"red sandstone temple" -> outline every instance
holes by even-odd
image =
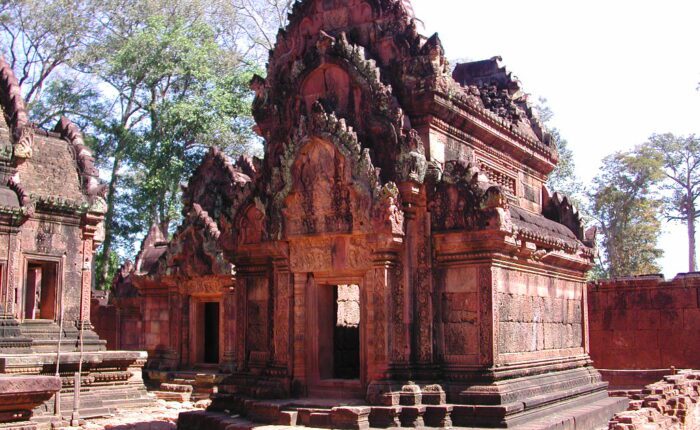
[[[156,227],[149,234],[132,273],[122,273],[116,300],[123,304],[119,320],[123,327],[140,327],[141,334],[126,341],[149,352],[149,374],[194,370],[221,379],[209,413],[182,414],[179,428],[211,428],[210,412],[240,410],[257,421],[343,428],[402,426],[509,426],[525,424],[543,428],[566,421],[566,428],[596,428],[625,406],[625,400],[611,398],[590,360],[585,279],[594,255],[592,239],[584,233],[579,215],[566,198],[549,192],[543,185],[559,159],[554,145],[533,112],[518,81],[494,58],[450,67],[438,36],[423,37],[402,0],[306,0],[297,2],[270,55],[266,78],[255,77],[253,112],[264,143],[265,158],[232,160],[214,148],[208,153],[184,190],[184,222],[169,242]]]

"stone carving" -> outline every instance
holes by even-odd
[[[15,143],[14,148],[14,157],[21,159],[27,159],[32,157],[33,153],[34,134],[33,130],[29,127],[25,127],[21,129],[19,137]]]
[[[78,169],[81,174],[84,189],[91,198],[100,197],[105,198],[108,189],[107,185],[100,182],[99,177],[99,172],[95,164],[95,160],[91,150],[85,144],[81,133],[77,126],[65,117],[61,117],[54,130],[56,132],[72,144],[78,165]]]
[[[579,212],[568,197],[560,193],[556,192],[550,196],[546,187],[543,187],[543,215],[549,219],[564,225],[572,231],[578,239],[582,241],[586,240],[584,233],[584,223]]]
[[[241,245],[246,244],[252,244],[261,242],[264,236],[264,214],[261,210],[254,206],[251,206],[245,213],[241,219],[239,230],[240,238],[239,242]]]
[[[400,198],[399,191],[394,183],[388,183],[381,189],[381,193],[379,197],[379,202],[375,207],[375,213],[373,217],[375,221],[375,231],[389,231],[395,235],[404,235],[404,215],[403,210],[399,209],[400,205],[399,198]]]
[[[310,272],[322,270],[332,266],[331,249],[331,243],[329,239],[303,239],[296,240],[290,244],[290,265],[291,269],[297,272]]]

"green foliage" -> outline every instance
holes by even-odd
[[[561,136],[560,131],[556,128],[551,126],[551,121],[554,115],[545,98],[540,98],[534,108],[541,120],[552,136],[552,139],[559,153],[559,161],[555,169],[548,177],[547,186],[551,192],[560,192],[570,197],[578,206],[582,206],[583,200],[583,185],[577,176],[576,171],[573,151],[569,148],[567,140]]]
[[[49,128],[58,122],[61,116],[71,116],[76,124],[82,129],[86,129],[91,126],[98,126],[107,115],[109,110],[93,82],[74,74],[59,76],[48,82],[44,88],[42,97],[33,104],[30,111],[32,121],[41,127]]]
[[[662,178],[661,187],[663,195],[663,212],[666,219],[670,221],[680,221],[688,227],[688,245],[689,271],[695,271],[697,267],[695,236],[695,224],[700,215],[700,139],[693,135],[685,136],[676,136],[670,133],[652,135],[649,139],[640,149],[641,155],[655,164],[660,170],[659,174]]]
[[[601,258],[595,272],[598,277],[615,277],[656,273],[660,271],[657,261],[664,253],[656,246],[661,229],[661,223],[657,215],[661,208],[662,203],[655,195],[655,185],[660,178],[657,161],[643,156],[639,151],[627,152],[618,152],[605,158],[599,175],[594,179],[592,189],[589,194],[590,204],[589,213],[596,221],[602,234],[601,247]]]
[[[62,114],[68,116],[83,130],[87,144],[94,148],[97,165],[109,180],[105,225],[106,239],[96,259],[99,267],[97,282],[102,289],[110,285],[117,255],[134,256],[133,244],[155,222],[167,227],[178,223],[180,216],[180,184],[187,179],[209,146],[216,145],[231,156],[254,151],[260,142],[253,134],[248,83],[254,72],[258,72],[291,5],[290,0],[247,0],[232,3],[225,0],[143,0],[136,2],[128,0],[11,0],[0,3],[0,27],[3,52],[21,81],[33,121],[49,129]]]
[[[115,252],[111,252],[106,260],[101,254],[95,261],[96,271],[101,274],[104,270],[108,273],[110,282],[100,283],[95,283],[95,288],[99,290],[109,290],[112,285],[111,281],[114,277],[118,270],[120,266],[120,260],[119,255]]]

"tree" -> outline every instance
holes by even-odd
[[[666,193],[663,199],[664,214],[668,221],[679,221],[687,225],[689,272],[697,271],[696,258],[695,224],[700,215],[700,139],[693,135],[685,136],[676,136],[670,133],[656,135],[652,135],[649,139],[641,148],[642,156],[657,163],[660,173],[663,177],[662,188]]]
[[[548,130],[556,147],[559,154],[559,161],[555,169],[549,176],[547,182],[548,188],[553,192],[558,191],[563,193],[570,197],[580,206],[583,204],[583,186],[575,171],[575,164],[573,151],[569,148],[567,140],[562,137],[560,131],[555,127],[551,127],[551,121],[554,115],[545,98],[539,98],[538,102],[534,107],[535,112],[537,113],[541,121]]]
[[[38,124],[49,128],[60,115],[66,115],[80,126],[95,152],[97,164],[108,181],[105,241],[96,259],[98,287],[108,286],[116,266],[115,251],[125,254],[132,253],[133,240],[158,221],[165,232],[180,217],[179,186],[188,176],[209,145],[218,145],[231,156],[250,151],[258,141],[251,133],[250,94],[247,84],[253,72],[258,72],[293,2],[289,0],[246,0],[242,2],[223,0],[111,0],[9,0],[0,5],[0,28],[4,51],[23,85],[23,93],[30,101],[30,117]]]
[[[91,1],[81,0],[11,0],[2,2],[0,9],[0,21],[2,50],[23,88],[25,98],[30,108],[36,102],[41,99],[43,89],[53,73],[69,62],[79,57],[84,53],[93,37],[91,33],[94,27],[90,24],[94,16],[94,5]]]
[[[234,59],[217,42],[213,29],[204,21],[188,21],[181,17],[153,15],[136,30],[118,38],[107,40],[99,58],[105,58],[104,63],[97,62],[94,71],[105,82],[109,83],[118,95],[120,113],[113,122],[111,135],[116,136],[108,191],[106,223],[113,228],[107,230],[100,258],[107,261],[112,250],[115,236],[130,237],[145,230],[156,221],[166,234],[172,221],[178,218],[179,186],[197,162],[202,147],[215,144],[232,155],[246,151],[252,139],[249,105],[250,94],[246,80],[250,75],[248,68]],[[110,269],[106,264],[98,281],[107,284]],[[119,194],[117,185],[121,182],[129,192]],[[135,215],[126,222],[118,222],[126,214]]]
[[[660,178],[657,163],[643,156],[637,151],[631,152],[618,152],[605,158],[600,173],[593,181],[593,187],[589,194],[590,206],[588,211],[599,226],[602,237],[602,249],[601,260],[597,269],[599,276],[616,277],[655,273],[661,271],[657,261],[664,252],[657,247],[657,240],[661,231],[661,224],[656,215],[661,208],[662,203],[655,195],[655,185]]]

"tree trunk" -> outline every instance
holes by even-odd
[[[697,271],[696,260],[695,224],[696,212],[695,207],[691,204],[688,211],[687,225],[688,231],[689,257],[689,272],[693,272]]]
[[[110,263],[110,256],[112,249],[112,242],[113,234],[112,227],[114,215],[114,210],[116,187],[121,160],[119,156],[115,154],[114,162],[112,167],[111,176],[108,188],[107,199],[107,210],[104,222],[105,237],[102,248],[101,258],[103,264],[97,280],[97,288],[104,286],[109,277]]]

